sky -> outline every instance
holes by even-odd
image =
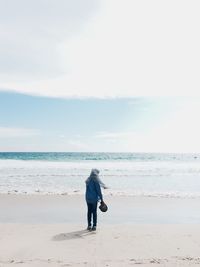
[[[199,11],[200,5],[199,1],[195,1],[126,0],[33,0],[0,0],[0,151],[68,151],[181,152],[200,152],[199,136],[200,132],[198,121],[200,113],[200,63],[200,39],[199,30],[200,20]]]
[[[91,152],[175,152],[200,152],[200,144],[199,139],[200,133],[199,118],[200,110],[199,99],[192,97],[151,97],[100,99],[89,98],[79,99],[54,98],[25,95],[17,93],[0,92],[0,151],[71,151],[75,152],[82,151]]]

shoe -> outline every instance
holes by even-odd
[[[92,227],[90,225],[89,227],[88,225],[87,230],[91,231]]]
[[[96,226],[93,226],[91,229],[91,231],[96,231]]]

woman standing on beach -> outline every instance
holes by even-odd
[[[103,203],[104,205],[101,189],[101,185],[103,188],[107,188],[100,179],[99,176],[99,170],[95,169],[92,169],[90,176],[87,178],[86,183],[86,193],[85,195],[88,209],[87,216],[88,225],[87,229],[90,230],[94,231],[96,230],[97,220],[97,204],[100,199],[102,205]],[[93,226],[92,223],[92,218],[93,220]]]

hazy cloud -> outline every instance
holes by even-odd
[[[67,143],[69,145],[69,149],[73,149],[71,150],[75,151],[73,150],[84,151],[82,150],[86,151],[90,148],[89,147],[87,143],[86,142],[82,142],[79,140],[68,140]]]
[[[0,88],[25,93],[56,97],[122,97],[168,95],[199,95],[200,82],[199,78],[200,66],[200,38],[199,33],[200,18],[199,14],[200,4],[199,0],[170,0],[166,1],[154,0],[143,0],[139,1],[125,0],[88,0],[84,1],[78,0],[69,1],[65,0],[29,0],[0,0]]]
[[[101,133],[97,133],[94,137],[100,139],[118,139],[130,137],[134,136],[135,133],[133,132],[99,132]]]
[[[5,138],[22,137],[27,137],[40,135],[40,131],[38,130],[32,129],[20,128],[4,127],[0,127],[0,138]]]
[[[32,0],[28,1],[24,0],[0,0],[0,77],[4,80],[11,80],[16,82],[26,80],[31,81],[33,78],[42,79],[50,77],[56,77],[62,74],[66,71],[62,57],[62,49],[59,48],[64,42],[80,32],[84,25],[89,19],[93,15],[97,1],[88,0],[84,1],[76,0],[71,1],[69,0]]]

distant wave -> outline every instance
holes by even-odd
[[[191,154],[165,153],[102,153],[92,152],[88,153],[84,152],[0,152],[0,159],[22,160],[27,161],[31,160],[52,161],[65,161],[63,162],[70,161],[195,161],[200,161],[200,154]]]

